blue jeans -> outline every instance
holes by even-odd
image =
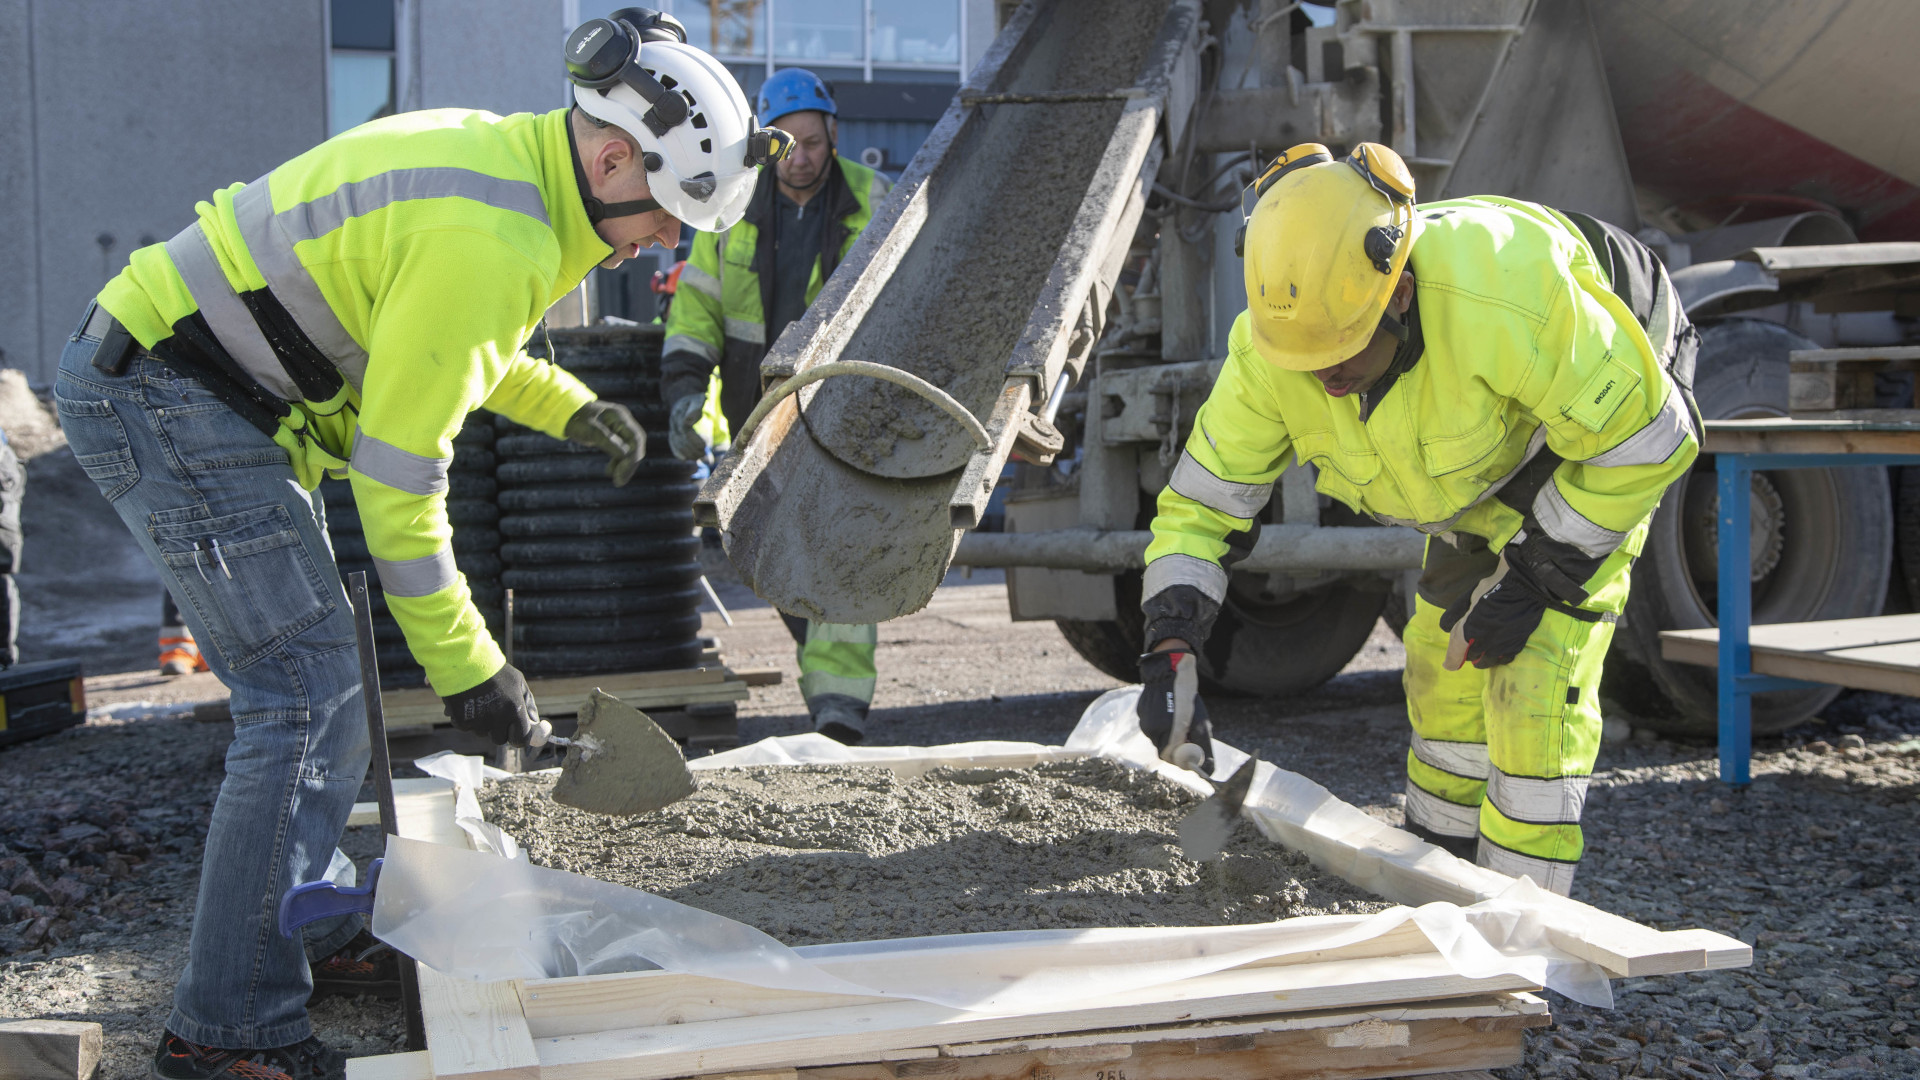
[[[77,461],[102,490],[164,577],[215,675],[229,688],[235,729],[207,839],[187,965],[177,986],[168,1030],[196,1044],[229,1048],[271,1048],[299,1042],[312,1034],[305,1006],[311,987],[306,950],[325,956],[358,931],[358,920],[310,925],[305,942],[283,939],[277,929],[277,902],[290,886],[326,876],[370,756],[352,612],[327,539],[322,501],[299,485],[283,450],[194,380],[177,376],[143,353],[119,376],[105,375],[90,364],[97,342],[76,332],[64,348],[54,394],[61,424]]]

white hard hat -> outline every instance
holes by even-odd
[[[580,25],[567,40],[567,63],[578,106],[591,118],[622,128],[637,141],[649,178],[653,202],[686,224],[702,231],[724,231],[743,217],[754,190],[759,167],[785,155],[791,144],[782,133],[759,129],[743,92],[730,72],[708,53],[674,38],[685,34],[671,18],[653,14],[652,22],[636,26],[629,16],[640,9],[623,9],[612,19],[596,19]],[[600,208],[600,218],[644,211],[632,203]]]

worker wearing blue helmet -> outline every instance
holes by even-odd
[[[836,155],[837,108],[828,85],[810,70],[791,68],[777,72],[761,87],[756,104],[760,121],[792,134],[797,146],[775,170],[764,170],[743,219],[723,233],[701,232],[694,240],[667,319],[662,362],[662,397],[670,409],[670,442],[676,456],[697,460],[741,425],[760,397],[759,363],[786,326],[799,319],[870,220],[876,203],[888,191],[888,182],[871,169]],[[800,685],[816,730],[844,742],[861,742],[876,680],[874,626],[819,623],[788,616],[785,621],[799,645]]]

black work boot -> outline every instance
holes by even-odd
[[[263,1049],[232,1049],[199,1046],[166,1031],[152,1061],[150,1076],[156,1080],[328,1080],[345,1080],[345,1055],[329,1048],[313,1037],[286,1047]]]
[[[329,996],[367,996],[396,1001],[401,995],[398,953],[363,928],[335,953],[311,965],[313,988],[308,1004]]]

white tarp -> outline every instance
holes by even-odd
[[[472,792],[489,772],[477,759],[439,754],[419,764],[458,786],[456,815],[479,851],[395,838],[389,845],[372,924],[373,933],[442,973],[484,980],[570,976],[657,968],[780,989],[918,999],[966,1010],[1014,1013],[1178,981],[1262,960],[1367,941],[1412,921],[1459,974],[1476,978],[1512,973],[1595,1006],[1611,1004],[1610,987],[1601,969],[1550,947],[1539,911],[1542,893],[1524,878],[1500,896],[1468,907],[1442,903],[1392,908],[1369,917],[1328,916],[1240,926],[1017,931],[790,948],[751,926],[651,894],[528,863],[511,837],[482,820]],[[1199,793],[1211,790],[1204,780],[1159,760],[1133,720],[1136,687],[1109,692],[1090,706],[1064,747],[998,741],[930,747],[848,747],[816,734],[775,738],[692,762],[694,768],[836,762],[886,766],[914,776],[943,765],[1006,764],[1098,755],[1153,770]],[[1338,824],[1388,829],[1302,777],[1262,764],[1246,812],[1271,837],[1274,823],[1349,812],[1365,820]],[[1223,778],[1245,760],[1246,754],[1215,741],[1217,776]]]

